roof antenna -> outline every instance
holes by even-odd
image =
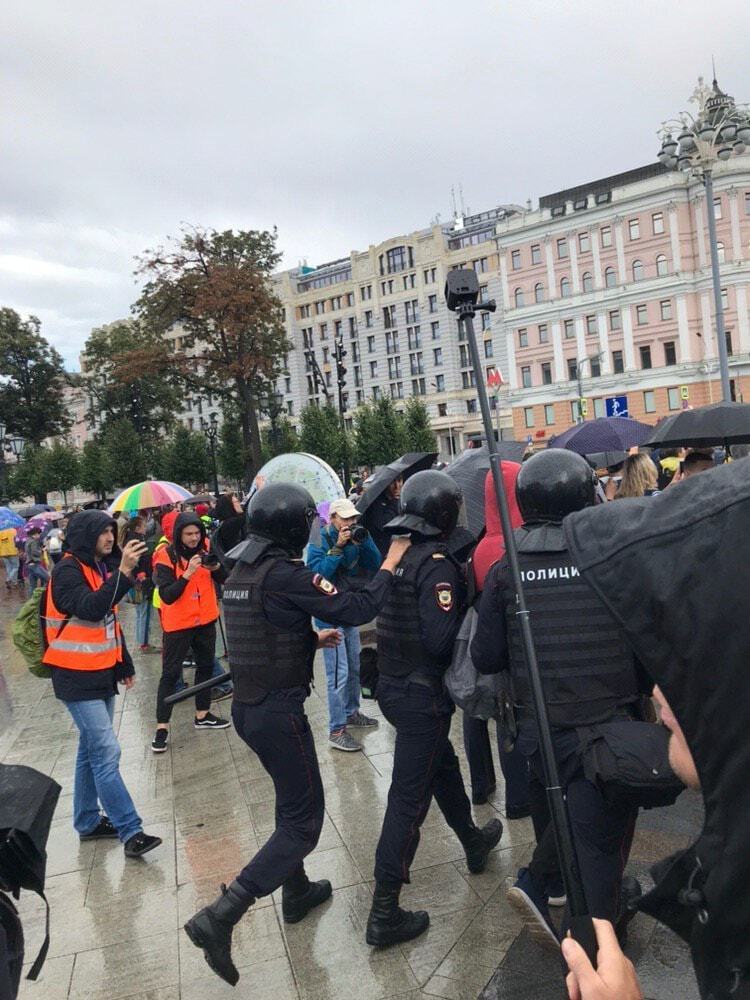
[[[715,64],[715,59],[713,55],[712,56],[712,65],[713,83],[715,87],[717,83]]]

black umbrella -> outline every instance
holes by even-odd
[[[208,493],[203,493],[189,496],[184,502],[190,504],[199,503],[209,504],[215,502],[215,497]]]
[[[29,518],[46,511],[52,511],[53,508],[45,504],[34,504],[21,508],[16,512],[22,517]]]
[[[645,444],[651,447],[667,448],[672,447],[687,447],[702,448],[718,445],[727,447],[731,444],[750,443],[750,405],[741,403],[722,402],[680,412],[662,421],[656,428]]]
[[[628,452],[618,450],[612,451],[604,451],[588,453],[584,456],[595,469],[610,468],[620,465],[625,462],[628,456]]]
[[[488,450],[486,444],[479,448],[465,450],[444,470],[462,490],[467,528],[477,537],[485,527],[485,480],[490,467]],[[501,441],[496,444],[501,460],[520,463],[527,446],[523,443],[514,441]]]
[[[356,507],[360,514],[364,514],[396,479],[401,478],[405,480],[415,473],[431,468],[437,457],[437,453],[414,452],[404,454],[393,462],[378,469],[367,484],[362,494],[356,502]]]

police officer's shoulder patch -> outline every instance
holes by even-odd
[[[435,584],[435,593],[437,606],[446,613],[451,611],[454,605],[454,601],[452,585],[447,582]]]
[[[338,593],[337,588],[328,580],[320,574],[315,574],[312,581],[313,587],[327,596],[333,596]]]

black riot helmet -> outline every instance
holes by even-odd
[[[455,482],[446,473],[435,470],[426,470],[414,474],[405,482],[400,495],[400,514],[385,526],[393,535],[412,531],[427,537],[434,537],[450,533],[456,526],[462,502],[462,494]]]
[[[562,448],[549,448],[534,455],[521,466],[516,482],[516,496],[524,522],[560,522],[568,514],[594,504],[595,500],[596,475],[594,471],[582,456]]]
[[[311,495],[301,486],[290,483],[271,483],[254,494],[247,507],[247,526],[250,533],[272,541],[293,554],[300,553],[309,540],[310,530],[317,513],[315,503]]]

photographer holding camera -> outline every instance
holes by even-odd
[[[348,499],[339,499],[332,502],[329,510],[330,524],[321,529],[321,545],[309,545],[307,560],[308,566],[331,583],[335,591],[343,592],[363,589],[379,569],[382,561],[380,553],[367,529],[357,523],[359,514],[353,503]],[[329,708],[329,744],[337,749],[349,752],[359,751],[363,748],[349,733],[347,727],[371,728],[378,725],[378,721],[360,713],[360,639],[358,626],[347,626],[339,629],[343,641],[337,646],[324,649]],[[323,629],[332,627],[323,622],[316,620],[316,628]]]

